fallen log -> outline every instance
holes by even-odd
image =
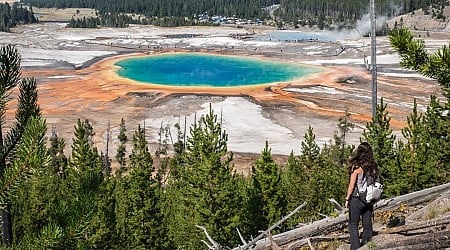
[[[392,228],[388,228],[378,231],[378,234],[393,234],[395,233],[407,235],[411,232],[417,231],[418,230],[427,229],[427,233],[428,232],[437,227],[447,226],[450,222],[450,215],[445,216],[425,221],[416,222],[405,225]]]
[[[348,218],[348,214],[342,214],[334,218],[327,218],[316,221],[298,228],[275,235],[271,236],[278,246],[283,246],[295,241],[315,236],[327,234],[341,229],[347,225]],[[450,188],[450,183],[441,185],[396,197],[381,200],[374,205],[374,210],[386,210],[395,208],[401,204],[406,204],[411,206],[427,202],[434,199],[442,193],[446,191]],[[267,249],[270,243],[270,241],[266,239],[262,239],[257,241],[254,249]]]
[[[407,249],[442,249],[446,249],[450,247],[450,230],[448,229],[444,231],[434,232],[428,233],[415,236],[410,236],[406,238],[401,240],[397,239],[393,239],[392,241],[384,242],[373,244],[374,243],[369,243],[358,249],[360,250],[379,249],[401,250],[406,248],[404,247],[407,246]]]
[[[374,209],[379,209],[381,210],[390,209],[399,205],[403,203],[408,205],[413,206],[427,202],[433,200],[437,197],[442,193],[446,191],[450,188],[450,183],[445,184],[425,189],[411,193],[395,197],[389,199],[385,199],[381,200],[374,205]]]
[[[348,240],[350,235],[346,234],[345,235],[327,236],[317,236],[299,240],[285,246],[284,247],[283,249],[287,250],[291,250],[298,249],[311,243],[323,242],[338,241]]]
[[[433,201],[416,211],[412,214],[405,218],[406,222],[410,222],[424,218],[428,217],[432,214],[429,213],[432,211],[436,212],[436,213],[445,211],[450,208],[450,190],[448,190],[440,195]]]

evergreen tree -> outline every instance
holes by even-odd
[[[20,143],[17,148],[16,158],[10,167],[5,171],[1,182],[2,190],[0,197],[2,202],[11,202],[13,219],[14,242],[22,242],[24,237],[30,239],[37,238],[39,233],[52,221],[49,216],[55,206],[52,202],[56,201],[55,191],[55,185],[48,185],[53,176],[57,173],[52,172],[51,159],[45,146],[46,142],[45,136],[46,130],[46,126],[45,121],[41,118],[31,118],[24,132]],[[24,175],[29,176],[24,180],[17,179],[17,176]],[[14,193],[13,197],[9,196]]]
[[[8,45],[0,48],[0,177],[8,181],[8,175],[13,169],[9,170],[18,155],[16,154],[28,125],[31,119],[36,118],[40,116],[40,110],[37,104],[37,92],[36,81],[31,78],[27,78],[20,81],[21,72],[20,67],[21,58],[14,46]],[[2,205],[2,238],[4,243],[8,245],[12,243],[12,232],[11,219],[9,211],[10,206],[7,199]],[[8,102],[11,101],[10,94],[17,85],[19,88],[19,95],[14,125],[6,132],[5,125],[7,121],[6,111]],[[25,172],[19,171],[13,182],[5,182],[11,185],[19,181],[23,177]],[[6,190],[11,187],[3,187],[2,190]]]
[[[395,144],[396,136],[392,133],[392,129],[390,127],[390,120],[389,113],[387,110],[387,105],[381,98],[381,102],[377,105],[375,117],[366,126],[366,128],[363,132],[363,139],[371,144],[374,153],[374,157],[377,163],[381,176],[384,180],[385,186],[385,195],[398,195],[401,191],[395,188],[395,184],[400,177],[401,173],[401,170],[397,160],[396,161]]]
[[[391,44],[399,54],[401,58],[400,64],[405,68],[414,70],[423,75],[436,80],[441,87],[446,100],[442,105],[436,96],[431,96],[430,103],[426,111],[421,120],[423,132],[426,136],[422,138],[424,143],[423,151],[419,157],[426,159],[426,166],[423,170],[426,174],[421,175],[416,181],[424,184],[432,179],[437,180],[438,184],[448,182],[449,165],[450,157],[449,153],[450,149],[450,66],[448,62],[450,59],[450,46],[445,46],[431,53],[427,52],[424,41],[420,39],[416,39],[410,31],[405,28],[401,27],[393,30],[389,33],[389,39]]]
[[[267,141],[259,159],[257,159],[252,169],[253,188],[255,194],[255,198],[258,209],[255,216],[255,226],[261,230],[265,230],[282,218],[286,211],[286,199],[283,193],[283,188],[280,168],[277,163],[275,163],[272,157]]]
[[[117,210],[127,214],[117,214],[117,216],[124,216],[122,223],[117,223],[117,229],[120,233],[120,246],[125,248],[130,247],[134,249],[148,248],[151,249],[166,249],[168,243],[167,238],[167,233],[163,224],[164,218],[160,201],[160,183],[152,176],[153,172],[153,161],[148,149],[148,144],[145,138],[144,130],[139,126],[137,131],[133,134],[133,148],[130,157],[130,171],[129,176],[124,177],[123,181],[126,188],[121,189],[125,195],[124,199],[118,206],[124,206],[127,210],[121,209]]]
[[[332,159],[335,165],[341,168],[344,168],[354,149],[354,146],[347,143],[347,136],[350,131],[354,128],[354,124],[349,120],[350,114],[346,112],[345,116],[339,118],[338,125],[338,131],[335,131],[333,137],[333,142],[330,149],[331,150],[330,155],[333,159]]]
[[[197,249],[201,247],[201,241],[204,237],[201,232],[191,230],[197,225],[204,226],[213,238],[223,245],[233,245],[240,241],[235,229],[240,223],[241,199],[235,189],[237,181],[230,163],[232,155],[227,153],[227,144],[228,136],[217,120],[217,116],[210,107],[209,113],[201,117],[199,122],[190,127],[190,136],[187,143],[183,161],[184,165],[178,169],[181,177],[177,180],[173,196],[180,199],[179,208],[174,209],[171,218],[180,220],[170,222],[178,225],[170,224],[171,234],[177,246],[184,248],[193,248]]]
[[[295,156],[292,150],[287,161],[285,170],[283,173],[283,181],[284,191],[286,195],[287,203],[287,211],[291,211],[293,210],[308,199],[308,190],[309,172],[301,162],[297,156]],[[288,227],[294,227],[300,223],[304,217],[301,213],[296,213],[286,222]]]
[[[129,155],[130,160],[129,167],[131,168],[136,167],[140,167],[147,168],[150,170],[150,174],[153,170],[153,160],[149,151],[146,139],[145,138],[145,132],[143,128],[139,125],[137,131],[134,133],[132,143],[133,141],[133,147],[130,157]]]
[[[90,187],[98,187],[98,186],[102,179],[101,171],[102,169],[101,160],[96,147],[93,147],[93,138],[94,134],[93,129],[88,120],[82,122],[79,118],[75,127],[73,143],[72,144],[72,152],[69,164],[72,176],[76,180],[74,183],[77,187],[89,192]]]
[[[415,99],[412,113],[407,118],[408,126],[402,129],[402,136],[406,139],[406,143],[401,148],[401,152],[402,156],[401,161],[403,166],[403,170],[407,173],[403,176],[407,179],[402,182],[398,181],[398,185],[402,185],[407,186],[403,188],[401,193],[405,193],[414,191],[425,188],[425,185],[419,180],[420,176],[424,174],[423,167],[427,166],[430,157],[428,153],[428,144],[425,140],[427,131],[423,122],[423,115],[417,111],[417,104]]]
[[[60,176],[65,177],[66,175],[66,171],[68,163],[67,157],[64,154],[65,142],[63,138],[59,138],[56,132],[57,131],[53,131],[51,136],[50,139],[50,144],[49,153],[52,159],[52,165],[54,169],[54,172],[59,174]]]
[[[119,173],[123,172],[125,167],[126,167],[126,145],[128,141],[128,139],[126,133],[126,126],[125,121],[122,117],[121,122],[119,128],[119,136],[118,134],[119,145],[117,149],[116,158],[117,162],[119,163],[120,167]]]
[[[112,177],[107,179],[101,184],[98,197],[95,200],[95,211],[92,219],[89,224],[88,230],[88,241],[91,248],[98,249],[117,249],[121,244],[118,238],[116,227],[117,218],[115,209],[117,205],[116,195],[115,197],[116,187],[120,184],[121,178]]]
[[[425,48],[425,42],[421,39],[415,39],[412,33],[405,28],[401,27],[400,28],[394,29],[389,33],[389,39],[391,44],[401,57],[400,65],[405,68],[413,70],[423,75],[431,78],[437,80],[442,89],[445,96],[449,99],[450,97],[450,66],[448,62],[450,55],[450,46],[444,46],[432,53],[427,52]]]
[[[67,178],[68,192],[66,195],[66,200],[65,205],[72,207],[75,210],[69,210],[71,214],[65,223],[64,231],[66,238],[62,245],[69,248],[87,248],[88,242],[82,239],[83,235],[88,233],[88,226],[95,210],[95,201],[99,192],[100,186],[103,180],[102,169],[102,162],[96,147],[94,147],[92,138],[94,134],[93,129],[88,120],[82,121],[78,119],[75,129],[71,156],[69,160],[69,165],[67,173]]]
[[[313,129],[313,127],[309,126],[304,136],[304,140],[302,140],[301,145],[300,159],[301,163],[305,165],[308,170],[311,170],[317,163],[319,159],[320,153],[320,149],[315,140],[315,135]]]

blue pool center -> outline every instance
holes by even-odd
[[[241,57],[208,54],[202,53],[173,53],[131,58],[118,61],[115,65],[119,66],[118,74],[123,77],[137,81],[147,83],[173,86],[212,87],[231,87],[272,83],[289,81],[321,71],[316,68],[297,64],[272,61]]]

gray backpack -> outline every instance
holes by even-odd
[[[383,190],[383,185],[380,177],[378,173],[374,179],[371,175],[366,176],[364,173],[362,182],[362,186],[356,185],[355,191],[356,189],[356,196],[366,204],[373,203],[377,202],[381,197]]]

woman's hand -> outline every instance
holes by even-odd
[[[348,208],[349,200],[346,200],[345,203],[345,208]]]

